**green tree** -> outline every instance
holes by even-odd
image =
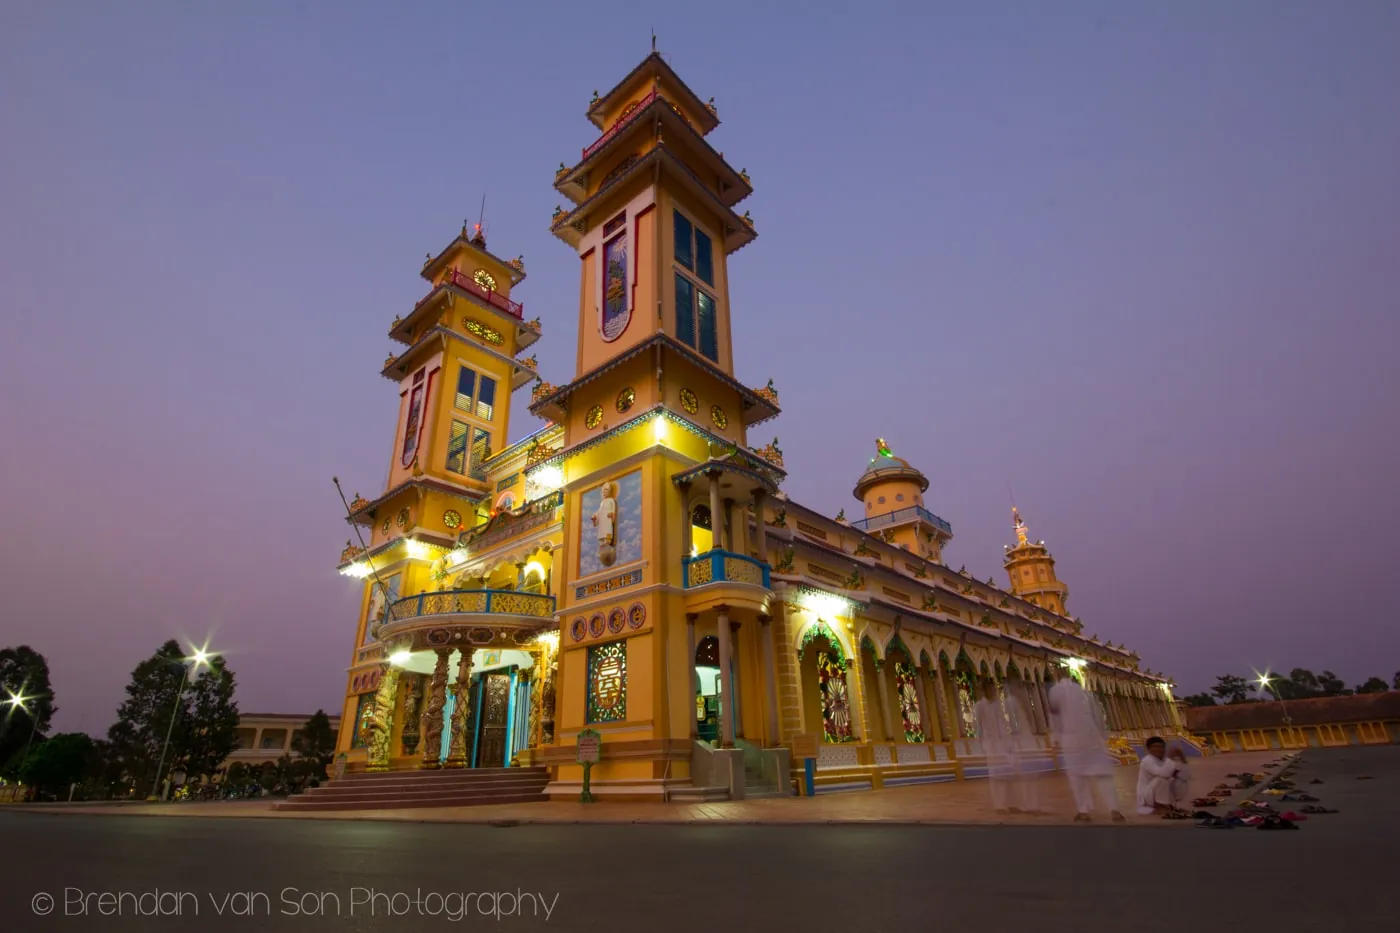
[[[1322,688],[1317,675],[1306,669],[1294,668],[1287,679],[1279,679],[1271,682],[1271,689],[1277,697],[1286,700],[1303,699],[1322,695]]]
[[[27,758],[20,769],[19,779],[38,788],[60,795],[66,792],[71,784],[82,784],[87,779],[94,762],[95,743],[88,735],[81,733],[64,733],[56,735],[39,745]]]
[[[1211,688],[1210,693],[1217,697],[1225,703],[1231,705],[1249,702],[1250,682],[1243,678],[1235,675],[1222,675],[1217,678],[1217,685]]]
[[[1372,676],[1363,683],[1355,687],[1355,694],[1364,694],[1381,693],[1386,692],[1389,688],[1385,681],[1379,677]]]
[[[0,709],[0,776],[11,778],[18,776],[15,771],[21,764],[21,753],[32,737],[36,746],[48,730],[52,716],[56,711],[47,662],[43,655],[26,645],[0,649]],[[26,699],[24,703],[6,702],[17,697]]]
[[[1342,680],[1329,670],[1324,670],[1318,678],[1322,696],[1329,696],[1350,695],[1352,691],[1346,688]]]
[[[194,776],[213,772],[233,748],[238,709],[233,701],[234,677],[219,658],[212,659],[209,667],[191,676],[190,663],[174,639],[163,644],[154,655],[136,665],[109,736],[115,770],[136,794],[148,794],[155,785],[167,734],[171,737],[163,777],[181,769]]]
[[[1186,705],[1192,707],[1208,707],[1217,705],[1215,698],[1209,692],[1200,692],[1200,693],[1189,695],[1182,698],[1182,702]]]
[[[194,679],[188,689],[185,711],[175,725],[176,737],[172,739],[172,757],[190,777],[201,777],[214,774],[236,746],[236,731],[239,720],[237,705],[234,700],[235,678],[222,659],[216,657]]]
[[[331,726],[329,718],[323,710],[318,709],[308,720],[301,730],[294,735],[291,748],[312,766],[311,773],[323,781],[327,776],[327,767],[333,758],[336,742],[336,735]]]

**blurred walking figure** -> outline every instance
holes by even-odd
[[[1107,735],[1102,712],[1094,698],[1085,691],[1074,678],[1067,676],[1057,682],[1048,692],[1048,704],[1055,741],[1067,773],[1077,810],[1075,821],[1091,821],[1096,801],[1109,809],[1111,820],[1123,823],[1113,779],[1114,760],[1107,751]]]
[[[1022,706],[1010,692],[999,699],[996,687],[988,682],[984,697],[976,703],[975,712],[982,749],[987,761],[989,782],[995,811],[999,814],[1024,812],[1039,813],[1038,792],[1032,775],[1023,772],[1020,752],[1023,747],[1029,747],[1028,719]]]

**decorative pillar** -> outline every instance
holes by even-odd
[[[766,528],[764,515],[766,492],[763,488],[754,490],[753,497],[753,507],[755,523],[756,549],[758,560],[764,563],[768,563],[768,554]]]
[[[774,658],[773,631],[771,616],[764,614],[759,616],[763,658],[763,675],[765,686],[765,699],[767,727],[767,740],[765,744],[769,747],[781,746],[781,735],[779,729],[775,662]]]
[[[723,508],[719,484],[720,474],[717,470],[709,473],[709,488],[712,540],[712,548],[724,549],[723,538],[724,525],[723,518]]]
[[[399,678],[399,668],[384,664],[378,689],[374,697],[369,732],[366,737],[367,753],[367,771],[374,772],[389,771],[390,743],[393,721],[393,711],[396,703]]]
[[[895,737],[888,684],[888,673],[886,663],[879,659],[874,659],[876,670],[876,689],[883,723],[885,740],[894,741]]]
[[[734,747],[734,723],[733,686],[731,672],[731,634],[730,623],[726,607],[719,607],[717,619],[718,659],[720,667],[721,697],[720,721],[721,727],[721,747],[728,748]],[[712,494],[717,495],[717,484],[712,486]]]
[[[739,525],[735,517],[734,500],[726,497],[723,501],[724,526],[725,530],[724,538],[726,550],[738,553],[745,553],[742,545]]]
[[[558,650],[550,650],[544,666],[544,675],[541,690],[542,700],[541,707],[541,746],[555,745],[556,676],[558,665]]]
[[[941,705],[949,714],[948,722],[952,725],[947,731],[946,740],[951,742],[963,736],[963,721],[957,699],[951,692],[949,684],[941,663],[935,662],[935,677]]]
[[[445,767],[450,768],[463,768],[467,766],[467,755],[465,740],[470,713],[470,677],[472,668],[474,649],[468,646],[460,649],[456,681],[453,686],[454,705],[450,725],[450,739],[449,752]]]
[[[443,716],[445,705],[449,657],[451,649],[441,648],[435,650],[437,659],[429,689],[429,693],[423,721],[424,745],[420,767],[426,769],[435,769],[441,767],[441,738],[444,725]]]
[[[696,638],[696,627],[697,615],[693,613],[686,613],[687,651],[686,667],[691,688],[689,696],[689,737],[693,742],[697,737],[697,710],[696,701],[700,693],[695,661],[697,647]]]
[[[683,520],[682,524],[683,538],[683,546],[682,553],[685,558],[691,556],[694,549],[693,532],[693,522],[692,507],[690,503],[689,496],[691,485],[688,481],[678,484],[683,505]]]
[[[418,752],[421,739],[420,729],[421,725],[422,685],[422,678],[415,674],[409,674],[404,679],[405,688],[403,702],[403,728],[401,734],[401,747],[403,756],[415,756]]]

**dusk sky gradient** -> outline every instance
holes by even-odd
[[[491,250],[525,257],[530,277],[515,294],[544,323],[539,372],[557,385],[574,376],[578,260],[548,232],[555,168],[597,137],[583,110],[647,54],[652,26],[670,63],[724,121],[711,140],[753,178],[757,241],[731,258],[736,373],[751,386],[775,379],[786,413],[750,440],[782,439],[791,497],[835,515],[880,437],[929,476],[928,506],[955,527],[946,561],[1003,583],[1002,546],[1011,542],[1008,483],[1034,536],[1049,543],[1086,631],[1130,646],[1189,693],[1252,667],[1333,669],[1351,684],[1400,670],[1400,575],[1395,548],[1400,464],[1400,2],[1310,2],[777,4],[173,3],[0,2],[0,617],[0,646],[28,643],[51,661],[61,730],[106,731],[133,666],[173,635],[226,652],[245,712],[339,711],[354,640],[360,586],[333,570],[349,531],[330,476],[370,498],[382,491],[397,410],[395,386],[378,376],[390,323],[427,291],[417,271],[486,200]],[[514,396],[513,439],[535,428],[525,389]]]

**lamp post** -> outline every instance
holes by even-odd
[[[11,692],[10,698],[6,701],[11,708],[10,712],[12,716],[15,709],[22,709],[31,718],[31,729],[20,758],[21,767],[26,760],[34,737],[37,731],[38,717],[35,713],[31,712],[26,704],[30,701],[37,699],[40,695],[25,696]]]
[[[1279,691],[1275,688],[1272,692],[1276,699],[1280,704],[1283,720],[1290,739],[1292,738],[1292,723],[1287,707]],[[1268,690],[1274,679],[1267,670],[1256,678],[1261,692]]]
[[[151,793],[151,798],[157,798],[165,763],[174,726],[180,707],[180,702],[192,668],[196,670],[202,665],[207,664],[214,655],[203,649],[196,649],[191,657],[182,660],[182,678],[176,697]]]

